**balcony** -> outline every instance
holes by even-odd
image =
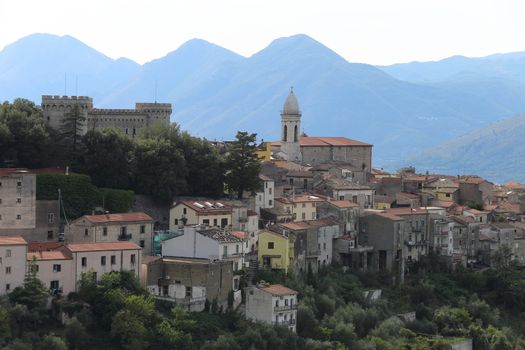
[[[276,322],[274,322],[274,324],[281,325],[294,325],[296,324],[296,320],[294,319],[291,319],[287,320],[283,320]]]
[[[125,234],[120,234],[117,239],[120,241],[127,241],[131,240],[132,236],[132,234],[127,234],[127,233]]]
[[[297,304],[292,304],[294,305],[288,305],[274,306],[274,311],[277,312],[285,311],[296,310],[297,308]]]
[[[416,241],[412,240],[405,240],[405,245],[408,246],[422,246],[426,245],[427,241],[425,240]]]

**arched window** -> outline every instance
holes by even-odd
[[[294,127],[294,142],[297,142],[298,140],[298,129],[296,124]]]
[[[287,139],[287,125],[284,125],[283,134],[283,141],[285,141],[286,143]]]

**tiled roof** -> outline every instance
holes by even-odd
[[[401,217],[392,213],[384,212],[377,212],[379,213],[374,213],[371,215],[375,215],[394,221],[403,221],[405,220]]]
[[[355,203],[350,200],[330,200],[329,203],[339,208],[344,208],[359,207],[359,205]]]
[[[433,201],[432,202],[432,206],[440,207],[445,208],[449,208],[454,206],[457,205],[455,202],[451,201],[445,201],[435,200]]]
[[[135,222],[150,221],[154,221],[148,214],[141,212],[135,212],[133,213],[118,213],[112,214],[90,215],[85,215],[77,220],[85,219],[93,223],[99,223],[122,222]]]
[[[486,180],[478,176],[463,176],[461,177],[460,178],[460,183],[473,184],[480,184],[484,182],[486,182]]]
[[[458,222],[462,223],[467,224],[475,222],[474,218],[470,217],[460,216],[452,216],[452,219]]]
[[[391,197],[392,196],[380,195],[376,195],[374,198],[374,202],[377,203],[391,203],[395,201],[395,198]]]
[[[300,203],[313,202],[322,202],[325,200],[319,196],[305,195],[297,195],[293,197],[283,197],[275,198],[275,201],[286,204]]]
[[[408,182],[428,182],[437,180],[435,176],[427,175],[413,175],[403,178],[403,181]]]
[[[260,235],[266,233],[276,236],[279,238],[282,238],[286,239],[288,238],[280,233],[274,231],[268,230],[264,230],[262,231],[261,231],[257,234]]]
[[[329,226],[336,225],[336,224],[333,220],[329,219],[318,219],[316,220],[312,220],[296,222],[286,223],[282,223],[278,224],[279,226],[292,230],[301,230],[311,228],[315,228],[325,226]]]
[[[263,181],[273,181],[273,179],[265,175],[261,174],[260,173],[259,178]]]
[[[231,234],[238,238],[243,240],[248,238],[248,234],[246,232],[242,231],[232,231]]]
[[[328,147],[332,146],[339,147],[349,146],[358,147],[371,147],[372,145],[367,143],[343,137],[300,137],[300,147]]]
[[[485,235],[481,234],[479,236],[479,241],[491,241],[493,240],[489,237]]]
[[[102,243],[75,243],[67,244],[66,247],[69,251],[74,252],[99,251],[126,250],[141,250],[141,247],[132,242],[104,242]]]
[[[198,230],[199,233],[210,238],[219,242],[226,243],[244,242],[244,238],[240,238],[232,233],[233,232],[226,231],[219,229],[206,229],[204,230]]]
[[[0,168],[0,176],[18,175],[21,174],[32,174],[32,172],[25,168]]]
[[[58,242],[29,242],[28,245],[28,250],[29,252],[48,251],[56,250],[64,245],[64,243]]]
[[[418,208],[398,207],[400,208],[395,208],[385,209],[385,212],[390,213],[396,215],[402,215],[421,214],[427,214],[428,210],[427,210],[423,208]]]
[[[396,193],[400,196],[401,196],[412,199],[419,199],[419,196],[415,194],[406,192],[398,192],[400,193]]]
[[[27,243],[23,237],[19,236],[0,236],[0,245],[26,245]]]
[[[194,210],[199,213],[204,214],[221,214],[225,213],[227,214],[232,213],[232,208],[231,206],[218,201],[204,200],[199,200],[197,201],[182,201],[177,203],[172,207],[175,207],[182,204]]]
[[[481,211],[474,209],[469,209],[465,210],[465,212],[475,215],[480,215],[487,214],[489,213],[485,211]]]
[[[67,255],[60,251],[41,251],[37,252],[31,252],[27,253],[27,259],[28,261],[33,260],[33,258],[40,261],[47,260],[71,260],[72,258],[67,256]]]
[[[259,287],[260,290],[269,293],[273,295],[281,296],[288,295],[294,295],[298,294],[298,292],[282,285],[280,284],[273,284],[275,285],[270,285],[263,287]]]

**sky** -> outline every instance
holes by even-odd
[[[192,38],[201,38],[246,56],[250,56],[268,45],[274,39],[301,33],[309,35],[335,51],[349,61],[383,65],[403,62],[436,60],[455,55],[476,56],[525,50],[525,0],[259,0],[91,0],[87,1],[67,0],[0,0],[0,49],[24,36],[35,33],[47,33],[59,35],[70,35],[112,58],[127,57],[141,64],[165,55]]]

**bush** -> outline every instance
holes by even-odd
[[[99,188],[99,196],[98,203],[102,205],[105,209],[112,213],[122,213],[129,212],[133,206],[134,200],[134,192],[130,190],[126,190],[105,188]]]

